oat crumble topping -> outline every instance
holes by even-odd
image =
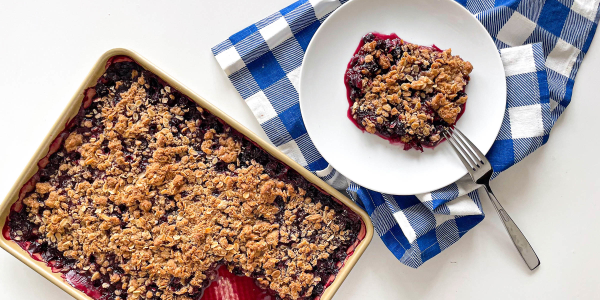
[[[470,63],[452,54],[450,49],[442,51],[434,47],[425,47],[403,41],[394,35],[384,36],[379,34],[369,33],[361,40],[361,45],[350,62],[345,77],[350,104],[350,113],[356,125],[367,132],[379,135],[393,142],[401,142],[405,144],[405,150],[412,148],[422,150],[422,146],[434,147],[442,140],[440,135],[445,128],[453,126],[459,117],[468,98],[464,91],[473,68]]]
[[[270,289],[277,299],[311,299],[319,295],[345,259],[347,250],[356,240],[360,226],[358,219],[325,194],[319,191],[298,174],[273,158],[231,128],[147,71],[130,61],[112,63],[95,88],[97,98],[76,117],[77,122],[66,132],[63,147],[50,156],[48,165],[37,173],[35,189],[22,200],[22,211],[13,211],[9,217],[10,237],[34,253],[40,253],[45,261],[57,260],[55,267],[88,279],[99,292],[97,299],[200,299],[203,290],[214,279],[218,265],[224,265],[235,274],[253,277],[262,288]]]

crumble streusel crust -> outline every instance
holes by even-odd
[[[12,212],[9,221],[11,238],[17,241],[33,240],[32,252],[42,252],[65,258],[65,270],[74,270],[97,285],[105,299],[197,299],[215,276],[216,266],[224,264],[235,274],[256,278],[261,287],[270,289],[281,299],[306,299],[320,295],[329,279],[323,276],[335,275],[346,255],[346,249],[355,242],[360,225],[328,196],[318,191],[292,170],[275,161],[228,126],[220,124],[215,117],[131,62],[112,64],[95,88],[98,96],[69,131],[61,150],[50,157],[49,166],[39,171],[39,182],[23,201],[23,221],[17,212]]]
[[[422,149],[421,145],[434,146],[441,141],[441,129],[454,125],[468,99],[464,89],[469,80],[469,75],[473,68],[471,64],[452,54],[450,49],[442,51],[432,47],[425,47],[409,43],[391,35],[388,39],[378,37],[373,34],[368,34],[362,39],[364,44],[357,52],[351,61],[345,79],[351,90],[349,94],[351,104],[350,113],[358,126],[370,133],[377,134],[393,140],[398,139],[409,148]]]

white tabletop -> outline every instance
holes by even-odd
[[[376,236],[337,294],[335,299],[464,299],[484,297],[488,299],[524,298],[543,299],[587,299],[600,297],[599,274],[600,258],[597,254],[600,246],[600,191],[592,186],[599,183],[600,160],[597,155],[600,141],[597,136],[599,101],[597,71],[600,67],[600,43],[595,39],[577,77],[571,104],[557,123],[547,144],[520,163],[500,175],[492,184],[497,196],[533,245],[542,262],[539,269],[531,273],[525,266],[488,201],[483,198],[484,210],[489,216],[457,243],[416,270],[400,264]],[[0,200],[4,197],[83,79],[101,54],[111,48],[126,47],[136,51],[266,139],[264,133],[211,54],[210,48],[233,33],[286,6],[295,0],[153,1],[74,1],[52,1],[13,1],[2,3],[0,10],[0,171]],[[0,299],[68,299],[68,295],[4,251],[0,250]]]

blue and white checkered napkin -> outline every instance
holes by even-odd
[[[334,170],[321,156],[308,136],[300,113],[298,92],[300,71],[304,53],[314,33],[327,16],[348,0],[300,0],[233,35],[212,49],[218,62],[254,114],[272,142],[283,152],[336,188],[347,190],[353,199],[368,212],[377,232],[392,253],[404,264],[416,268],[454,243],[484,218],[478,188],[468,177],[434,192],[413,196],[398,196],[382,194],[356,185]],[[491,35],[500,51],[506,74],[507,88],[507,107],[503,123],[496,141],[487,155],[495,170],[494,177],[546,143],[552,126],[571,100],[574,79],[584,56],[589,47],[598,23],[598,0],[457,0],[478,18]]]

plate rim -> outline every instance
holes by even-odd
[[[298,91],[299,97],[299,103],[301,115],[304,116],[305,110],[302,99],[303,91],[302,80],[306,75],[306,69],[304,68],[306,60],[313,51],[313,41],[331,21],[334,15],[344,11],[350,6],[361,1],[370,1],[368,0],[352,0],[343,4],[332,13],[321,25],[315,32],[306,50],[302,60],[302,68],[300,74],[300,82]],[[415,190],[406,192],[399,194],[395,191],[389,190],[377,190],[360,183],[359,180],[355,180],[340,172],[344,176],[351,181],[359,185],[368,189],[382,193],[395,195],[412,195],[425,194],[447,186],[457,181],[461,178],[468,174],[466,169],[460,175],[450,181],[445,185],[438,187],[432,190]],[[455,1],[451,0],[421,0],[424,1],[443,1],[450,2],[468,14],[471,18],[475,20],[479,28],[485,32],[487,37],[487,41],[492,44],[497,48],[490,34],[480,21],[470,12],[466,8]],[[504,96],[504,113],[506,112],[507,90],[505,79],[499,84],[503,85],[502,89]],[[495,54],[497,64],[498,64],[504,69],[499,50]],[[500,131],[503,122],[499,122],[493,131],[496,138]],[[308,123],[304,121],[304,117],[302,117],[308,135],[310,138],[310,132]],[[495,142],[495,139],[487,150],[481,151],[486,155],[492,147]],[[333,169],[338,169],[330,162],[321,154],[322,156]],[[317,150],[319,150],[317,145],[313,141],[313,144]]]

